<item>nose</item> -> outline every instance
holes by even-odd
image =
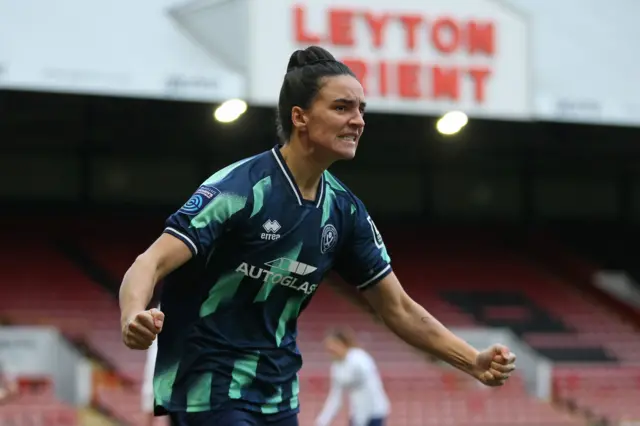
[[[359,110],[352,118],[350,121],[350,124],[355,127],[361,128],[365,126],[365,123],[363,115]]]

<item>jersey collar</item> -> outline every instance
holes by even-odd
[[[303,199],[301,192],[296,184],[292,174],[287,165],[280,151],[281,145],[277,145],[271,150],[277,164],[284,175],[288,183],[290,188],[294,195],[299,206],[306,204],[313,204],[316,208],[320,207],[323,199],[325,183],[324,176],[324,172],[321,176],[318,190],[316,194],[316,200],[310,201]]]

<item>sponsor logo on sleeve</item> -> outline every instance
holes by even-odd
[[[198,189],[184,205],[180,208],[179,212],[189,215],[195,215],[199,213],[217,196],[222,192],[214,187],[203,186]]]
[[[375,244],[378,249],[382,249],[384,247],[384,243],[381,234],[378,230],[375,224],[370,216],[368,216],[367,219],[371,227],[373,238]]]

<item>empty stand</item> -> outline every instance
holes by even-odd
[[[556,395],[562,401],[571,400],[574,405],[598,418],[605,417],[612,419],[639,419],[636,405],[640,398],[640,390],[636,387],[616,387],[616,377],[624,377],[629,371],[623,365],[640,363],[640,336],[633,326],[624,322],[595,299],[551,274],[541,265],[499,241],[495,236],[448,233],[427,237],[423,249],[407,243],[396,245],[404,251],[396,254],[395,268],[410,292],[418,301],[425,304],[429,299],[440,296],[472,317],[476,322],[499,327],[508,327],[537,350],[560,365],[567,365],[568,372],[557,366]],[[562,378],[566,374],[582,386],[570,393],[565,387],[567,379]],[[599,386],[588,385],[594,381],[585,380],[599,370],[603,381]],[[445,314],[434,308],[432,312],[437,318]],[[598,370],[591,367],[606,364]],[[604,386],[608,374],[608,387]]]
[[[139,425],[146,424],[145,416],[141,411],[141,394],[139,386],[133,386],[129,388],[99,388],[96,393],[96,400],[104,411],[105,410],[120,421],[127,424],[134,425]],[[168,424],[167,418],[161,417],[154,422],[154,426],[163,426]]]
[[[44,386],[34,390],[24,387],[20,392],[19,396],[0,406],[0,426],[79,426],[77,413],[74,408],[56,399],[51,386]]]
[[[415,378],[408,374],[396,376],[388,375],[382,377],[391,401],[392,413],[389,424],[399,426],[446,425],[473,425],[477,426],[504,425],[527,425],[531,426],[544,424],[561,426],[583,425],[584,421],[560,412],[547,403],[533,399],[526,394],[522,382],[517,375],[509,385],[501,389],[491,389],[482,387],[458,373],[445,369],[423,366]],[[327,377],[306,377],[301,383],[301,402],[303,409],[300,420],[302,424],[311,424],[321,409],[328,389]],[[340,416],[334,424],[348,424],[346,413],[342,412]]]
[[[393,412],[389,425],[537,425],[541,424],[568,425],[580,423],[547,403],[528,396],[517,376],[502,389],[481,388],[461,373],[427,363],[424,356],[410,348],[373,319],[368,313],[323,284],[302,316],[299,325],[299,344],[305,359],[301,376],[301,424],[309,424],[317,414],[326,397],[329,360],[322,346],[323,335],[330,326],[348,324],[357,330],[360,343],[375,357],[392,400]],[[128,386],[104,386],[97,389],[95,397],[101,406],[125,424],[140,424],[140,385],[145,353],[127,350],[121,343],[118,305],[113,295],[89,279],[81,269],[42,238],[21,236],[12,242],[13,249],[7,253],[6,279],[15,284],[10,291],[4,285],[0,294],[0,314],[17,323],[46,323],[56,325],[70,337],[84,342],[131,382]],[[409,240],[410,244],[398,243],[389,246],[395,269],[404,284],[416,299],[448,326],[476,327],[488,319],[520,321],[530,314],[521,306],[487,304],[481,315],[439,291],[519,291],[538,306],[548,309],[542,300],[551,294],[549,277],[531,272],[536,269],[521,262],[514,267],[517,257],[488,249],[481,241],[477,250],[459,250],[450,241],[425,247],[415,238]],[[136,237],[135,227],[127,231],[101,226],[101,232],[83,235],[75,241],[96,262],[116,277],[121,275],[135,257],[151,241],[146,237]],[[564,321],[565,317],[552,308],[550,316],[561,319],[568,333],[580,334],[582,329]],[[127,239],[114,238],[120,231],[126,233]],[[579,304],[574,313],[584,313],[583,306]],[[39,259],[39,266],[34,268],[32,259]],[[609,330],[605,327],[598,330],[603,333]],[[533,290],[543,292],[536,297]]]
[[[554,378],[554,387],[557,398],[574,403],[597,418],[605,418],[613,422],[618,422],[624,420],[640,420],[640,367],[607,367],[607,366],[584,368],[580,366],[572,366],[556,368]]]
[[[60,254],[53,245],[42,239],[22,235],[6,245],[12,249],[3,253],[3,281],[9,284],[0,286],[0,315],[13,323],[33,325],[51,325],[57,327],[69,338],[87,345],[104,359],[133,380],[137,379],[144,364],[144,353],[129,351],[121,344],[119,310],[117,301],[110,293],[94,283],[75,265],[67,258]]]
[[[522,254],[491,239],[485,240],[468,235],[433,235],[421,250],[418,243],[413,246],[406,243],[397,245],[399,251],[395,257],[394,267],[413,296],[426,306],[433,305],[432,299],[442,298],[479,323],[491,326],[508,327],[542,353],[557,362],[605,362],[620,361],[635,362],[640,360],[640,343],[632,326],[621,321],[598,303],[549,273]],[[450,325],[446,318],[449,311],[433,306],[429,310]]]

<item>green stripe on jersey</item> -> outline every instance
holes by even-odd
[[[290,401],[290,408],[293,409],[297,409],[299,405],[299,379],[297,375],[296,376],[296,377],[292,384],[292,397]]]
[[[154,396],[155,400],[164,403],[171,402],[173,386],[178,371],[179,363],[177,362],[171,366],[156,373],[153,382]]]
[[[325,179],[332,189],[339,191],[346,192],[346,190],[337,180],[330,172],[326,171],[324,173]]]
[[[217,183],[226,177],[230,173],[238,167],[247,162],[253,159],[256,156],[252,157],[246,158],[229,165],[211,175],[202,185],[213,185]]]
[[[223,302],[232,298],[238,289],[241,282],[245,276],[242,272],[235,272],[235,271],[221,277],[212,287],[207,298],[200,308],[200,318],[213,314]]]
[[[222,193],[217,196],[199,213],[191,220],[191,226],[198,229],[203,228],[214,222],[222,224],[223,223],[236,213],[244,208],[246,204],[247,198],[235,194],[227,193]]]
[[[391,263],[391,259],[387,251],[386,245],[383,245],[382,249],[381,250],[381,256],[383,260],[387,263]]]
[[[187,412],[196,412],[211,411],[211,399],[212,377],[212,372],[205,372],[198,377],[198,378],[188,391],[187,398]]]
[[[259,352],[256,352],[252,354],[247,354],[244,358],[236,360],[232,373],[232,377],[228,394],[231,399],[240,399],[242,395],[242,390],[247,387],[252,383],[256,376],[257,367],[260,356]]]
[[[274,414],[280,411],[279,410],[278,405],[283,401],[282,394],[282,389],[279,385],[276,394],[267,400],[265,404],[261,408],[261,412],[264,414]]]
[[[253,186],[253,200],[254,198],[253,211],[250,217],[253,217],[263,208],[265,196],[268,196],[271,190],[271,177],[267,176],[258,182]]]
[[[323,204],[323,211],[321,223],[321,228],[325,225],[329,218],[331,214],[331,210],[333,202],[337,196],[331,187],[327,187],[325,196]]]
[[[301,305],[306,297],[297,295],[289,298],[281,314],[276,332],[276,343],[279,347],[281,342],[285,334],[286,330],[286,326],[289,321],[297,317],[300,311]]]

